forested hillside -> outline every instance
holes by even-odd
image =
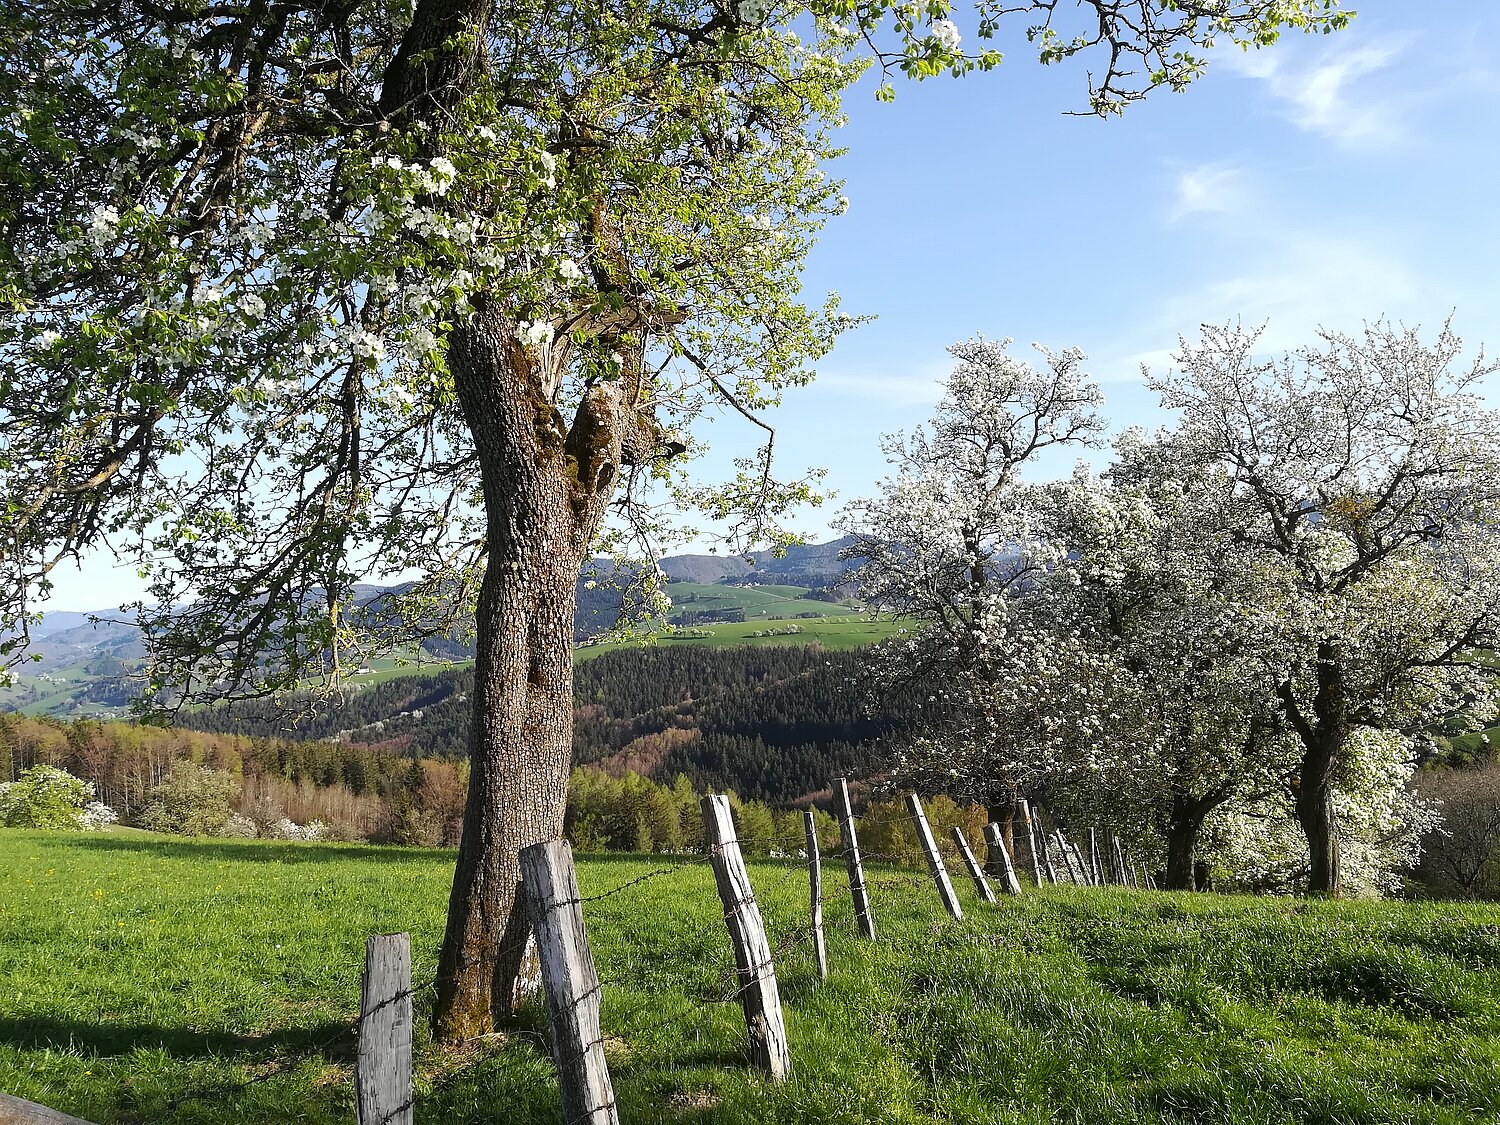
[[[876,762],[875,740],[903,729],[903,699],[888,696],[870,710],[853,682],[864,654],[858,651],[823,651],[807,645],[778,648],[723,648],[693,646],[608,652],[577,667],[575,678],[575,762],[666,779],[683,773],[699,788],[732,788],[747,797],[781,804],[824,787],[833,775],[864,772]],[[269,701],[184,713],[178,721],[185,727],[281,739],[318,740],[341,739],[405,757],[460,757],[466,753],[473,670],[461,669],[433,676],[399,677],[333,700]]]

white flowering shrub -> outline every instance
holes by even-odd
[[[255,838],[260,835],[256,822],[248,817],[234,812],[225,821],[218,835],[228,838]]]
[[[17,828],[80,830],[85,828],[86,811],[93,806],[94,785],[76,777],[64,770],[50,765],[35,765],[22,773],[17,781],[0,786],[0,825]]]
[[[114,824],[118,823],[120,818],[117,812],[107,805],[97,801],[92,801],[84,806],[80,818],[80,827],[87,831],[98,831],[105,830]]]
[[[317,841],[326,839],[330,835],[328,824],[316,819],[302,826],[284,817],[272,826],[267,834],[272,838],[290,841]]]

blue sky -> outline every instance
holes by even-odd
[[[877,435],[920,423],[939,396],[948,344],[978,334],[1085,349],[1116,427],[1165,422],[1140,377],[1140,364],[1164,365],[1177,339],[1204,322],[1268,322],[1266,345],[1280,349],[1310,341],[1317,325],[1352,331],[1377,315],[1435,327],[1451,312],[1464,339],[1500,350],[1500,127],[1500,7],[1491,0],[1360,0],[1352,26],[1333,37],[1290,36],[1266,52],[1217,52],[1207,76],[1183,94],[1160,93],[1110,122],[1063,114],[1085,104],[1084,75],[1076,65],[1041,69],[1020,48],[993,74],[899,86],[895,104],[875,103],[869,81],[849,97],[848,155],[836,165],[852,207],[825,231],[806,278],[810,298],[837,289],[847,311],[879,318],[847,335],[824,362],[817,385],[791,395],[774,418],[784,471],[821,465],[838,499],[796,521],[801,531],[820,539],[841,502],[871,492],[884,471]],[[58,573],[53,608],[99,609],[132,594],[135,580],[96,558],[81,572]],[[731,447],[739,436],[727,420],[711,435]]]
[[[778,420],[786,464],[824,464],[842,500],[869,493],[885,469],[873,435],[909,427],[928,415],[946,368],[945,345],[970,336],[1012,337],[1021,353],[1034,341],[1085,349],[1117,427],[1166,422],[1141,380],[1140,363],[1165,364],[1178,338],[1205,322],[1269,323],[1264,342],[1275,350],[1310,342],[1317,325],[1352,331],[1378,315],[1433,327],[1456,309],[1455,327],[1467,342],[1500,348],[1500,128],[1500,6],[1489,0],[1348,0],[1358,17],[1336,36],[1290,36],[1262,53],[1217,52],[1207,76],[1183,94],[1159,93],[1115,121],[1063,116],[1083,103],[1084,75],[1073,67],[1040,68],[1018,51],[996,73],[900,87],[895,105],[876,104],[861,92],[850,98],[849,155],[840,162],[851,211],[828,228],[813,259],[807,289],[839,291],[849,312],[874,313],[879,319],[848,334],[824,364],[818,385],[789,399]],[[809,514],[803,529],[821,536],[832,509]]]

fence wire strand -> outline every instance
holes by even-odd
[[[674,944],[697,951],[721,933],[730,919],[752,905],[761,910],[769,952],[763,960],[741,969],[730,952],[730,963],[710,975],[707,996],[699,985],[696,1005],[661,1019],[640,1024],[639,1017],[661,1001],[655,997],[607,1021],[621,1028],[623,1035],[606,1031],[602,1002],[607,988],[640,983],[640,973],[627,971],[597,977],[593,984],[571,1000],[572,1007],[598,1002],[601,1032],[594,1038],[558,1059],[559,1045],[536,1033],[522,1032],[519,1037],[541,1041],[559,1067],[626,1035],[636,1039],[702,1019],[706,1011],[740,1000],[747,989],[815,936],[815,925],[776,919],[780,937],[771,943],[773,912],[769,905],[792,880],[811,877],[806,860],[791,863],[781,875],[733,903],[721,916],[691,930],[674,934]],[[342,1023],[335,1032],[304,1048],[244,1064],[262,1069],[242,1081],[217,1081],[176,1096],[146,1117],[134,1118],[138,1125],[159,1121],[194,1101],[233,1098],[328,1053],[342,1042],[358,1043],[361,1024],[384,1006],[432,993],[477,964],[494,964],[515,956],[524,958],[534,939],[530,926],[524,938],[465,960],[451,973],[439,974],[386,998],[370,1010]],[[713,862],[715,848],[653,869],[603,891],[544,903],[544,910],[604,903],[653,881]],[[849,873],[831,875],[825,870],[818,906],[825,906],[823,928],[857,930],[858,918],[850,893],[838,894],[838,885]],[[923,861],[919,853],[896,853],[838,847],[822,853],[824,867],[843,868],[856,853],[861,863],[906,868]],[[907,890],[931,884],[931,874],[915,871],[909,874],[863,872],[865,890]],[[1093,858],[1066,832],[1067,848],[1062,851],[1069,884],[1089,886]],[[1114,857],[1100,847],[1101,885],[1130,888],[1130,881],[1117,882]],[[583,1125],[600,1113],[618,1108],[614,1099],[570,1119],[564,1125]],[[938,842],[946,861],[962,863],[962,852],[952,842]],[[1069,850],[1083,869],[1086,879],[1080,884],[1073,876]],[[1137,862],[1133,853],[1122,848],[1127,865]],[[831,909],[835,901],[849,908]],[[1141,883],[1151,885],[1148,871]]]

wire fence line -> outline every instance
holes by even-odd
[[[603,1049],[610,1041],[641,1040],[673,1028],[699,1022],[718,1007],[740,1001],[762,972],[771,971],[813,943],[816,926],[789,912],[782,900],[786,888],[795,882],[810,890],[808,864],[789,857],[785,870],[727,906],[721,916],[673,935],[672,945],[691,951],[686,969],[701,973],[701,950],[723,939],[726,923],[746,909],[764,904],[768,939],[774,935],[768,955],[743,966],[731,960],[694,989],[697,1005],[654,1019],[645,1018],[662,1005],[655,997],[619,1011],[613,1004],[603,1010],[599,1033],[576,1045],[559,1040],[554,1026],[550,1048],[559,1070],[586,1052]],[[364,1023],[394,1003],[426,999],[476,965],[526,957],[534,939],[534,929],[523,938],[471,956],[446,973],[436,973],[381,1000],[376,1006],[340,1023],[334,1031],[303,1047],[245,1063],[256,1071],[237,1081],[216,1080],[182,1093],[134,1118],[137,1125],[166,1120],[194,1101],[234,1099],[315,1059],[325,1062],[336,1049],[357,1044]],[[852,850],[878,870],[863,877],[864,887],[878,892],[909,891],[932,883],[931,874],[893,871],[921,860],[909,852],[872,851],[857,845],[851,849],[842,842],[821,855],[826,866],[818,904],[843,904],[822,920],[827,928],[855,930],[857,924],[849,873],[843,870]],[[602,890],[547,901],[544,908],[602,909],[607,916],[619,906],[630,910],[634,891],[712,863],[721,848],[717,845],[698,852],[675,855],[668,861]],[[601,1003],[609,989],[640,984],[640,973],[629,964],[606,975],[596,975],[592,983],[569,1002],[574,1010]],[[606,1100],[566,1119],[566,1125],[584,1125],[618,1109],[613,1094]],[[1098,858],[1106,871],[1116,863],[1101,841]],[[445,1075],[450,1079],[484,1062],[482,1058]],[[1075,855],[1087,871],[1091,861],[1086,846]],[[409,1112],[416,1099],[410,1094],[396,1110]],[[1127,868],[1136,864],[1127,848],[1120,857]],[[960,850],[949,843],[944,856],[960,857]],[[1077,882],[1070,867],[1060,881]],[[799,910],[807,911],[813,903],[805,897]],[[1116,879],[1130,884],[1128,870]],[[1108,829],[1103,839],[1118,839]],[[1088,840],[1086,827],[1077,838]],[[1149,885],[1149,872],[1140,885]]]

